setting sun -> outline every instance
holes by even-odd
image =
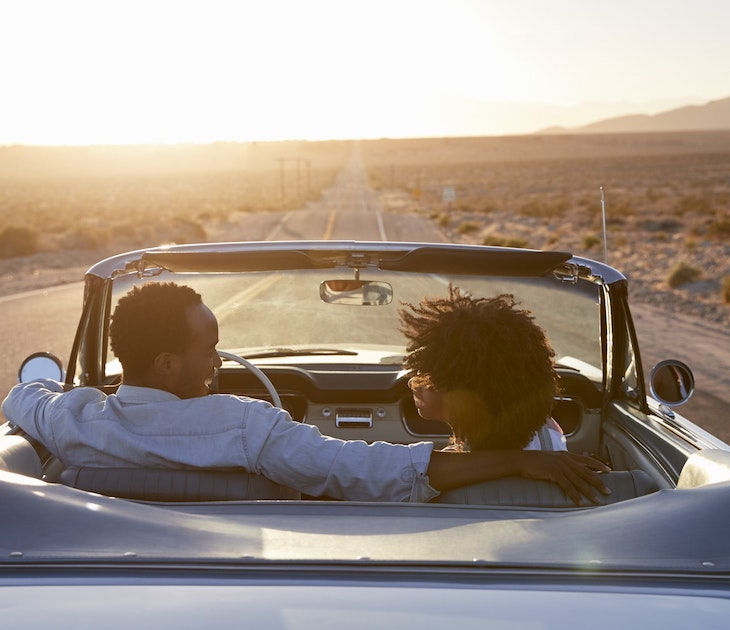
[[[730,5],[712,2],[712,10],[687,16],[682,2],[616,2],[607,16],[591,3],[560,0],[550,3],[522,0],[509,3],[381,1],[340,3],[326,0],[257,2],[212,0],[208,2],[71,0],[67,2],[32,0],[0,4],[0,50],[3,60],[0,144],[58,144],[208,142],[219,140],[254,140],[404,137],[431,135],[493,135],[527,133],[551,124],[584,124],[609,113],[652,113],[671,106],[727,96],[727,86],[718,84],[730,46],[720,26],[730,21]]]

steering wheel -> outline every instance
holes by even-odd
[[[224,351],[218,350],[219,356],[224,359],[236,362],[250,370],[260,381],[265,387],[272,399],[274,406],[282,408],[281,400],[271,380],[258,368],[249,361],[241,356]]]

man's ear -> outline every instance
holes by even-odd
[[[180,358],[177,354],[165,351],[166,352],[160,352],[155,358],[153,362],[153,369],[158,376],[166,376],[174,372],[178,367]]]

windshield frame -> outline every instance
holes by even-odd
[[[588,287],[597,297],[598,310],[612,306],[603,294],[609,289],[604,275],[620,283],[625,279],[616,270],[595,261],[573,257],[561,252],[537,252],[475,246],[466,246],[381,243],[326,243],[248,243],[181,246],[132,252],[103,261],[88,271],[84,312],[67,378],[69,384],[103,385],[118,382],[118,374],[107,373],[105,365],[115,363],[108,349],[108,325],[120,285],[174,278],[183,281],[190,278],[209,277],[225,268],[250,269],[252,274],[270,275],[273,267],[286,273],[285,266],[308,270],[318,278],[357,278],[380,280],[392,274],[409,278],[415,273],[434,274],[439,270],[451,280],[462,284],[475,278],[474,271],[480,270],[480,278],[496,271],[502,279],[514,284],[528,282],[536,269],[541,282],[551,282],[560,287]],[[604,379],[607,347],[596,349],[591,379],[601,386]],[[596,339],[607,339],[605,315],[601,314],[595,329]],[[243,350],[256,347],[259,351],[268,344],[227,344],[224,349]],[[172,266],[181,268],[182,274],[172,274],[158,265],[164,257]],[[567,366],[583,371],[589,362],[580,361]],[[396,293],[390,308],[399,309],[403,302]],[[553,270],[543,271],[547,260],[552,265],[557,259],[558,265]],[[447,291],[447,281],[442,279],[443,293]],[[97,275],[103,271],[109,274],[106,279]],[[506,260],[517,261],[515,265],[505,265]],[[78,355],[79,363],[76,370],[72,369]],[[351,308],[343,305],[331,305],[335,308]],[[367,306],[377,311],[383,306]],[[81,375],[74,382],[74,371]],[[546,325],[549,337],[553,331]],[[525,297],[516,292],[516,299]]]

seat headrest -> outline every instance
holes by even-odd
[[[223,501],[232,500],[266,500],[299,499],[299,493],[259,475],[240,469],[169,469],[72,467],[62,471],[59,482],[72,487],[109,496],[146,501],[175,502]]]
[[[432,502],[443,503],[551,508],[574,508],[577,504],[556,484],[548,481],[514,477],[506,477],[450,490],[436,497]],[[609,495],[598,494],[599,501],[598,505],[606,505],[656,492],[660,488],[648,474],[640,470],[617,471],[601,474],[601,478],[607,487],[613,492]]]

